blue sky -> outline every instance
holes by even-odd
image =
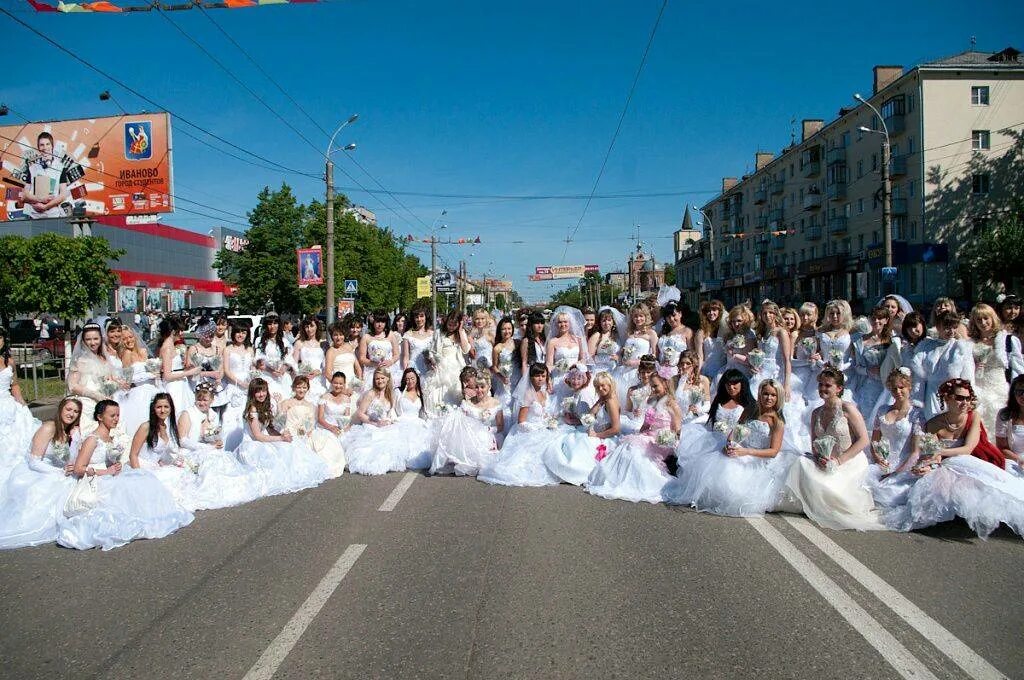
[[[396,197],[346,191],[397,232],[423,235],[444,208],[450,236],[481,237],[481,246],[441,248],[443,261],[467,260],[470,272],[511,277],[527,299],[542,298],[565,283],[527,284],[535,265],[597,263],[605,270],[622,269],[636,231],[661,261],[671,258],[671,232],[679,226],[685,203],[700,203],[718,192],[722,177],[747,173],[757,148],[777,151],[789,143],[792,119],[830,118],[859,91],[870,90],[872,65],[917,63],[968,49],[973,35],[979,49],[1024,48],[1024,2],[900,2],[899,10],[839,8],[823,2],[691,3],[670,0],[596,196],[563,260],[564,239],[580,220],[584,199],[512,200],[494,196],[588,195],[594,182],[662,0],[492,3],[352,0],[319,4],[208,12],[328,133],[354,112],[360,120],[340,133],[339,143],[356,142],[358,162],[390,191],[472,195],[480,198]],[[313,143],[304,142],[155,12],[121,15],[39,15],[19,0],[0,0],[0,4],[81,56],[184,117],[278,163],[318,175],[327,138],[197,10],[168,15]],[[6,55],[18,55],[19,68],[6,68],[0,101],[33,120],[114,115],[118,107],[96,96],[107,88],[128,112],[153,107],[90,71],[3,16]],[[165,221],[202,232],[217,224],[241,223],[260,188],[288,182],[304,202],[323,195],[323,183],[315,178],[245,165],[185,136],[194,129],[174,121],[175,194],[231,212],[227,215],[181,201],[180,206],[219,216],[217,220],[180,211]],[[354,188],[342,168],[369,189],[379,187],[357,167],[338,153],[336,183]],[[605,195],[651,193],[669,195],[603,199]]]

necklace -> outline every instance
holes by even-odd
[[[963,426],[963,424],[958,422],[954,424],[949,422],[948,416],[945,416],[944,419],[946,427],[951,432],[955,433],[960,430]]]

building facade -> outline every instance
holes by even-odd
[[[1020,167],[1024,102],[1024,63],[1015,49],[995,53],[971,51],[904,70],[902,66],[875,66],[870,102],[880,112],[885,126],[865,103],[841,109],[835,121],[803,120],[801,139],[777,155],[763,151],[755,154],[755,172],[740,179],[723,178],[721,193],[702,207],[704,218],[699,243],[677,253],[677,280],[682,288],[691,287],[698,276],[700,298],[720,298],[728,304],[769,298],[788,303],[846,298],[858,309],[868,309],[881,297],[884,248],[881,171],[883,130],[890,136],[893,263],[897,268],[896,291],[916,305],[930,303],[938,294],[972,298],[971,284],[956,267],[956,253],[1007,204],[1007,198],[1020,188],[1010,167]],[[699,254],[703,270],[698,271],[694,261]]]
[[[97,217],[91,227],[91,235],[106,239],[113,248],[126,251],[122,258],[107,263],[119,280],[119,285],[111,291],[106,308],[95,311],[130,314],[155,309],[163,312],[202,306],[227,306],[235,290],[222,282],[213,266],[216,255],[221,247],[238,251],[245,247],[247,240],[242,232],[219,227],[202,234],[160,223],[128,224],[129,217]],[[28,237],[43,233],[73,234],[73,228],[66,218],[7,222],[5,232]]]

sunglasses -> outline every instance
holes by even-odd
[[[1014,394],[1016,397],[1020,397],[1024,396],[1024,388],[1019,388],[1014,390]]]
[[[965,395],[955,394],[951,395],[954,400],[960,403],[966,402],[972,399],[970,395]]]

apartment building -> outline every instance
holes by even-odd
[[[855,101],[832,121],[802,120],[801,138],[780,153],[756,152],[754,173],[741,178],[723,178],[721,193],[703,206],[702,238],[677,254],[677,284],[703,299],[717,297],[730,304],[769,297],[783,302],[848,298],[858,308],[869,308],[882,292],[881,269],[884,263],[881,176],[883,130],[887,130],[891,145],[891,187],[893,263],[899,271],[895,289],[918,306],[943,293],[968,298],[979,281],[956,268],[956,253],[1006,205],[1006,196],[1018,191],[1024,127],[1024,60],[1015,48],[995,53],[970,51],[905,69],[901,66],[876,66],[873,70],[873,90],[863,96],[881,113],[885,126],[867,105]]]

